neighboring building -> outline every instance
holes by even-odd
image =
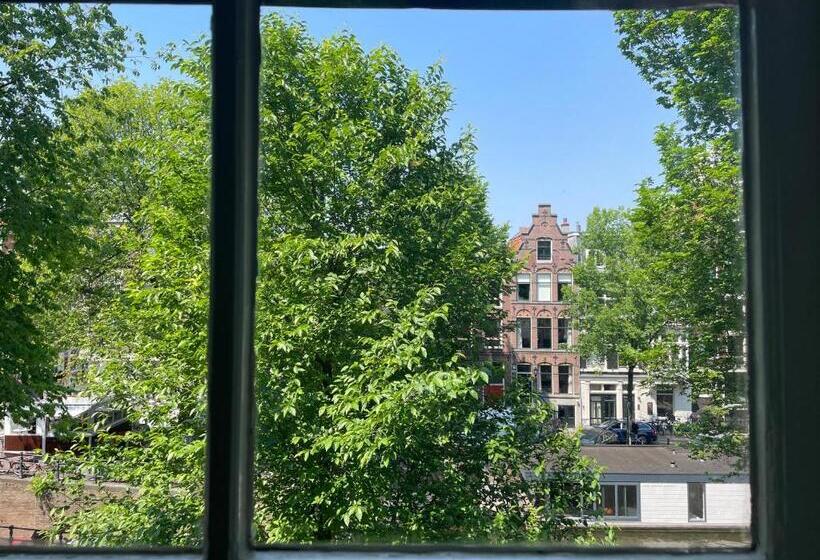
[[[519,233],[511,239],[510,244],[524,264],[510,290],[502,296],[502,306],[506,319],[502,331],[502,357],[507,373],[505,382],[517,381],[529,384],[533,390],[555,405],[559,417],[569,426],[576,426],[580,417],[580,363],[578,354],[569,350],[574,342],[567,305],[564,301],[564,291],[572,286],[572,269],[576,261],[572,249],[577,237],[577,232],[571,232],[568,222],[559,224],[549,205],[541,204],[533,216],[531,225],[520,229]]]
[[[627,368],[619,366],[616,354],[603,359],[581,359],[581,398],[582,422],[584,426],[595,425],[609,419],[621,419],[626,417],[627,392]],[[673,416],[677,421],[686,421],[692,412],[692,403],[687,393],[679,387],[668,386],[644,387],[645,373],[637,370],[634,374],[634,385],[633,394],[635,419],[642,420]]]
[[[618,542],[622,544],[705,545],[750,544],[751,494],[748,473],[739,473],[726,461],[693,459],[681,448],[675,445],[641,446],[604,446],[582,446],[582,454],[592,458],[602,467],[600,505],[606,522],[619,528]]]
[[[559,417],[570,427],[590,426],[609,419],[621,419],[625,417],[627,393],[627,369],[618,364],[617,354],[603,359],[583,359],[572,349],[577,333],[573,332],[568,307],[564,300],[564,290],[573,286],[573,269],[577,257],[573,250],[581,234],[579,226],[573,231],[565,218],[560,225],[549,204],[540,204],[529,225],[521,228],[509,242],[523,265],[512,286],[500,299],[505,316],[500,344],[490,348],[491,360],[504,367],[506,375],[494,377],[484,393],[496,397],[502,394],[504,385],[515,380],[530,384],[533,390],[555,406]],[[635,416],[638,420],[673,416],[680,421],[687,419],[692,410],[692,404],[686,392],[677,387],[643,387],[645,374],[637,370],[634,377]]]

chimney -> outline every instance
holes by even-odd
[[[559,227],[560,231],[565,234],[569,232],[570,230],[570,225],[567,218],[565,216],[562,221]]]

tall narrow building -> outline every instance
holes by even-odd
[[[578,407],[580,392],[579,355],[571,350],[573,343],[572,325],[565,297],[573,282],[572,269],[575,262],[572,245],[577,237],[577,232],[571,232],[568,222],[559,224],[549,205],[541,204],[530,225],[522,228],[509,242],[523,264],[510,290],[502,296],[502,306],[505,316],[502,343],[508,373],[507,380],[528,383],[533,390],[555,405],[559,418],[568,426],[574,427],[581,414]]]

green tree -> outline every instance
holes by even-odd
[[[739,131],[739,109],[738,18],[736,9],[723,9],[693,10],[632,10],[615,12],[615,20],[617,31],[621,37],[619,46],[625,57],[636,65],[640,74],[659,94],[657,101],[663,107],[675,109],[682,119],[687,136],[693,141],[702,141],[726,136],[735,137]]]
[[[589,528],[567,514],[598,496],[597,470],[580,455],[577,438],[549,426],[550,406],[511,392],[503,409],[481,403],[479,387],[488,380],[480,359],[484,333],[500,319],[494,305],[517,265],[506,244],[506,231],[493,225],[486,208],[486,187],[474,165],[475,145],[467,133],[451,144],[446,138],[446,116],[453,102],[438,66],[420,74],[407,69],[392,50],[382,47],[367,54],[349,34],[315,43],[301,25],[271,15],[262,22],[261,157],[256,342],[257,404],[256,535],[262,542],[382,542],[570,540],[590,538]],[[39,488],[68,494],[71,501],[55,511],[56,528],[82,544],[198,544],[202,508],[207,280],[208,43],[174,63],[189,79],[146,88],[123,84],[83,95],[73,107],[73,125],[87,132],[88,142],[77,150],[83,158],[101,159],[100,174],[89,177],[89,189],[101,192],[100,213],[129,217],[103,223],[91,234],[109,240],[113,261],[102,268],[103,302],[66,306],[82,318],[63,321],[91,356],[86,390],[127,413],[137,429],[124,436],[99,434],[93,447],[80,440],[74,452],[61,456],[67,473],[92,470],[125,482],[132,491],[90,493],[79,474]],[[105,201],[123,205],[122,211],[104,207]]]
[[[82,243],[81,229],[87,218],[84,203],[71,173],[70,138],[58,137],[56,132],[65,120],[64,99],[67,92],[86,85],[93,79],[123,68],[128,43],[125,29],[117,24],[107,7],[5,4],[0,5],[0,333],[0,418],[7,413],[20,420],[30,420],[40,412],[41,404],[57,401],[63,392],[54,379],[55,349],[40,323],[43,315],[59,292],[63,275],[70,270]]]
[[[639,243],[628,210],[595,208],[588,217],[586,227],[577,249],[583,257],[574,269],[575,289],[569,294],[570,308],[574,319],[579,322],[578,349],[582,356],[603,358],[615,354],[619,364],[627,367],[627,403],[625,414],[627,425],[631,425],[634,415],[634,375],[636,368],[645,372],[668,370],[673,331],[655,297],[648,268],[647,254]]]
[[[706,454],[726,454],[744,461],[747,453],[746,427],[738,411],[746,407],[745,374],[739,374],[745,297],[743,292],[744,248],[741,218],[742,188],[740,176],[737,11],[732,9],[645,11],[617,12],[615,18],[623,54],[635,63],[642,77],[660,94],[659,104],[677,110],[683,122],[682,131],[668,125],[659,127],[655,141],[659,149],[662,172],[661,181],[646,180],[639,186],[633,220],[637,239],[647,258],[650,282],[668,320],[681,328],[689,345],[685,371],[669,371],[669,380],[689,388],[693,398],[705,393],[711,396],[711,405],[701,411],[699,422],[688,427],[694,448]]]

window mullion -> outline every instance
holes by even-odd
[[[252,503],[253,401],[253,333],[257,207],[259,37],[259,0],[214,0],[212,16],[212,184],[211,279],[208,358],[208,437],[207,444],[205,558],[237,560],[246,556],[250,547],[250,524]]]

